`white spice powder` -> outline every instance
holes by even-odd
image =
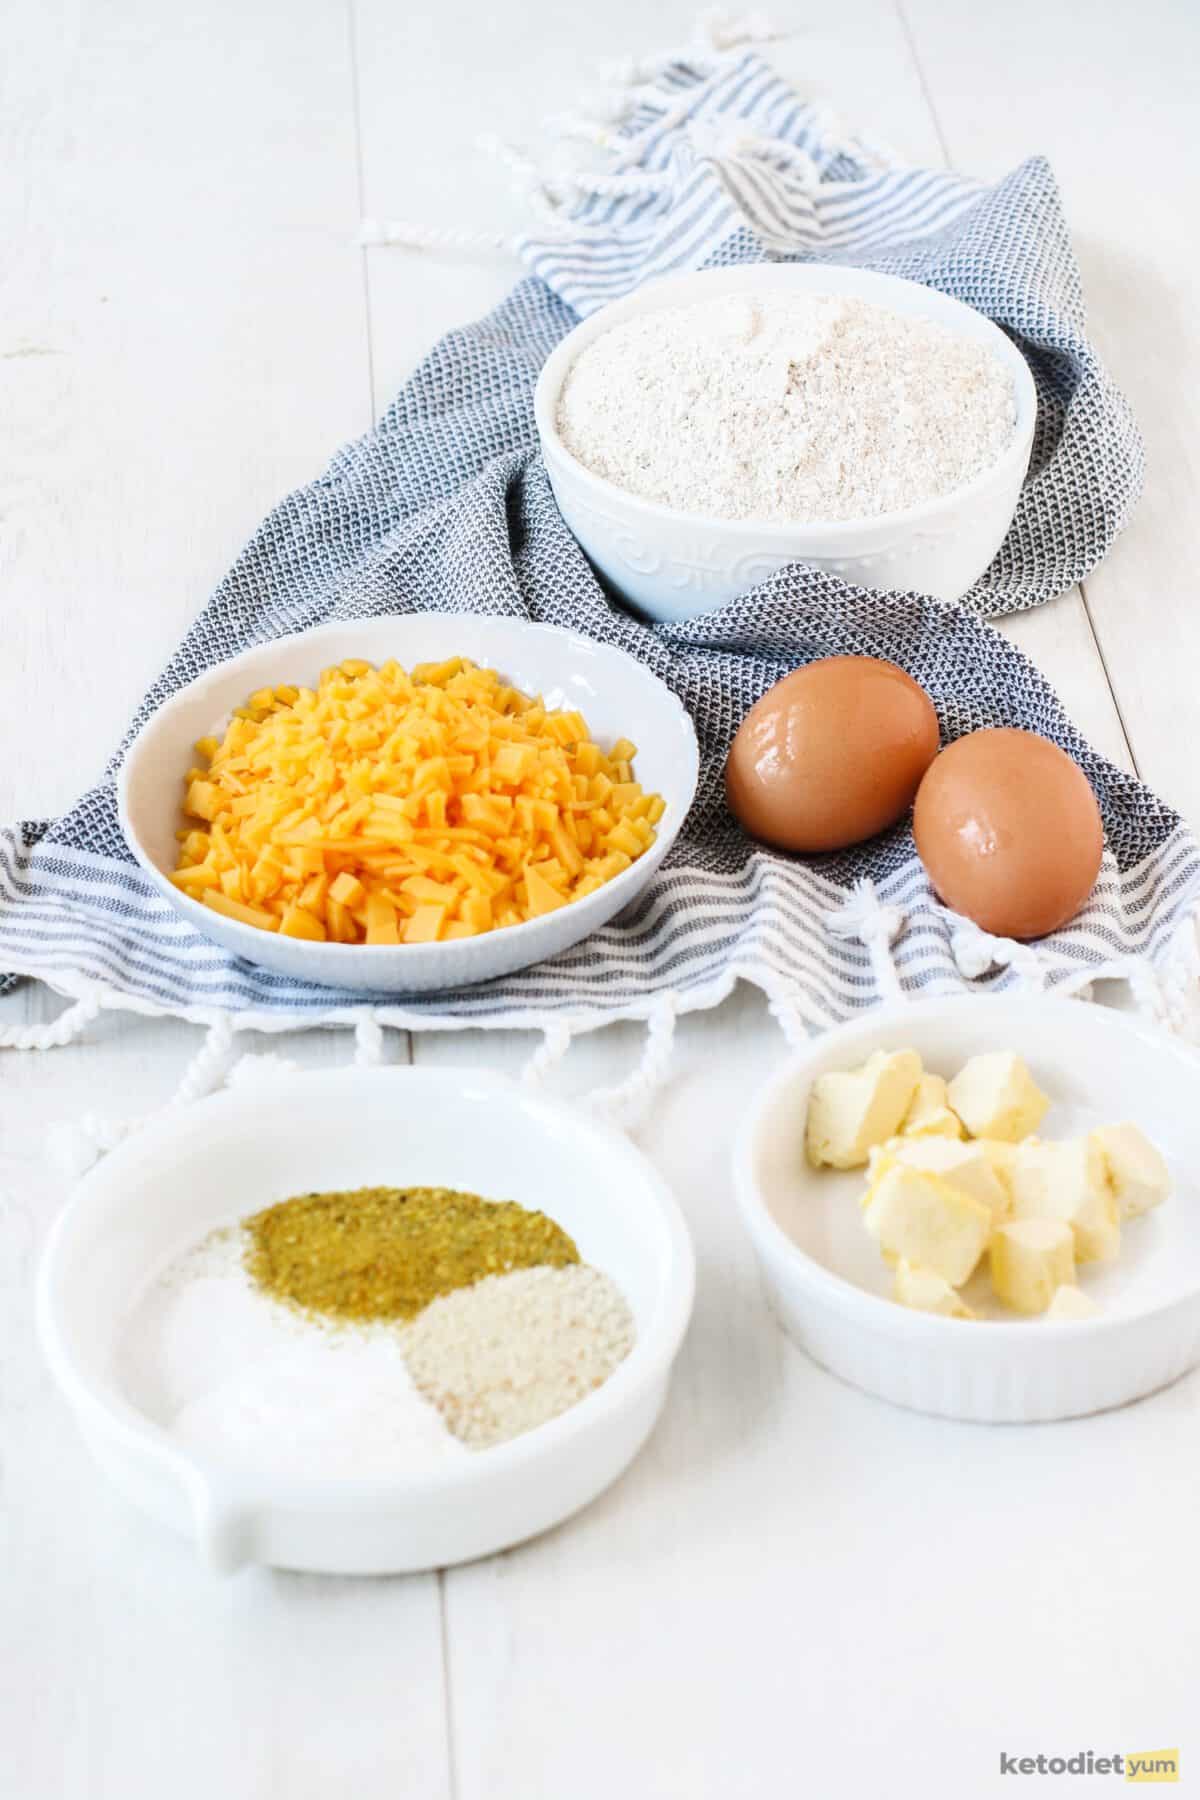
[[[255,1286],[243,1267],[244,1234],[236,1228],[218,1231],[176,1259],[149,1286],[128,1320],[119,1351],[119,1374],[129,1397],[184,1445],[228,1466],[278,1477],[349,1479],[415,1474],[469,1458],[470,1452],[453,1436],[435,1409],[418,1394],[404,1359],[401,1333],[389,1326],[347,1327],[317,1321],[278,1303]]]
[[[606,1274],[584,1263],[557,1268],[539,1267],[494,1276],[434,1300],[405,1330],[405,1357],[418,1391],[433,1403],[457,1438],[476,1449],[500,1443],[557,1417],[601,1385],[628,1354],[635,1338],[632,1314],[618,1287]]]
[[[996,461],[1014,437],[1016,399],[1010,373],[990,350],[931,320],[901,315],[859,298],[825,295],[736,294],[635,316],[602,333],[583,350],[564,380],[556,422],[565,447],[588,469],[634,495],[688,514],[720,519],[783,522],[842,521],[898,512],[950,493]]]
[[[633,1346],[634,1328],[630,1310],[612,1279],[590,1266],[540,1267],[497,1275],[433,1301],[409,1325],[328,1323],[278,1303],[254,1284],[244,1266],[245,1233],[237,1226],[218,1230],[174,1259],[150,1282],[131,1312],[118,1347],[118,1377],[132,1401],[185,1445],[228,1466],[279,1476],[343,1478],[413,1474],[462,1460],[557,1416],[605,1381]]]

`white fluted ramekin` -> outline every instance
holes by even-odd
[[[722,605],[792,562],[812,564],[855,584],[881,590],[915,591],[945,602],[957,601],[989,566],[1009,529],[1028,467],[1037,415],[1036,388],[1021,350],[990,319],[960,301],[918,283],[850,266],[795,263],[704,270],[654,281],[592,315],[565,337],[543,366],[535,392],[535,417],[549,479],[564,520],[601,576],[638,611],[661,622],[694,617]],[[993,465],[952,493],[910,509],[868,519],[801,523],[724,520],[681,512],[637,497],[587,469],[564,445],[557,426],[559,395],[571,365],[597,336],[630,317],[731,293],[840,293],[876,303],[904,315],[928,318],[990,350],[1011,373],[1018,416],[1011,443]]]
[[[746,1121],[734,1155],[739,1206],[761,1266],[768,1298],[785,1329],[819,1364],[859,1388],[917,1411],[982,1422],[1033,1422],[1088,1414],[1133,1401],[1169,1383],[1200,1362],[1200,1057],[1193,1049],[1128,1015],[1085,1002],[1044,997],[964,996],[888,1007],[833,1030],[784,1065]],[[1024,1056],[1053,1105],[1039,1133],[1049,1139],[1126,1118],[1137,1122],[1164,1151],[1175,1182],[1175,1193],[1152,1213],[1125,1225],[1119,1262],[1081,1270],[1081,1285],[1103,1308],[1099,1316],[1079,1323],[1017,1317],[962,1321],[911,1311],[889,1298],[891,1275],[859,1217],[863,1172],[841,1175],[809,1169],[804,1154],[805,1109],[812,1080],[823,1072],[857,1066],[875,1049],[916,1048],[927,1067],[949,1078],[971,1054],[1009,1048]]]

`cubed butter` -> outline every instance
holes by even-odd
[[[808,1159],[814,1167],[853,1168],[865,1165],[871,1148],[894,1136],[910,1105],[921,1073],[920,1059],[914,1050],[875,1052],[859,1070],[824,1074],[815,1079],[808,1104],[806,1123],[806,1144]]]
[[[1079,1321],[1098,1316],[1101,1310],[1097,1302],[1076,1286],[1066,1284],[1057,1290],[1047,1310],[1047,1318],[1054,1320],[1064,1320]]]
[[[1141,1215],[1166,1199],[1171,1191],[1171,1179],[1166,1163],[1159,1152],[1138,1127],[1129,1122],[1098,1128],[1090,1134],[1091,1142],[1098,1147],[1104,1160],[1121,1219],[1130,1219]]]
[[[919,1078],[913,1098],[900,1126],[900,1135],[904,1137],[919,1137],[926,1136],[961,1139],[964,1134],[961,1122],[947,1103],[947,1082],[940,1076],[932,1073],[923,1073]]]
[[[954,1318],[972,1319],[977,1316],[965,1304],[954,1288],[939,1274],[929,1269],[914,1265],[902,1258],[897,1261],[895,1273],[894,1296],[899,1303],[907,1307]]]
[[[1059,1289],[1074,1283],[1074,1240],[1070,1226],[1060,1219],[1039,1217],[1010,1220],[995,1229],[990,1244],[991,1283],[998,1297],[1016,1310],[1026,1314],[1045,1313]]]
[[[960,1286],[973,1272],[987,1244],[993,1217],[988,1207],[940,1177],[895,1161],[888,1161],[862,1200],[864,1222],[888,1259],[903,1260],[940,1276],[952,1287]]]
[[[1012,1171],[1012,1212],[1015,1219],[1056,1219],[1067,1223],[1074,1233],[1076,1262],[1113,1261],[1119,1253],[1120,1227],[1117,1202],[1102,1152],[1091,1137],[1049,1142],[1034,1141],[1018,1145]]]
[[[1012,1052],[995,1052],[973,1056],[948,1085],[948,1104],[962,1121],[970,1135],[1016,1143],[1036,1130],[1051,1103],[1036,1085],[1023,1059]]]
[[[1010,1200],[1014,1165],[1019,1146],[1010,1142],[994,1138],[984,1137],[972,1140],[973,1145],[986,1159],[993,1173],[999,1181]]]
[[[871,1153],[870,1180],[876,1180],[893,1161],[938,1176],[987,1207],[995,1224],[1007,1214],[1009,1206],[1008,1190],[995,1173],[987,1156],[979,1144],[936,1137],[898,1138]]]

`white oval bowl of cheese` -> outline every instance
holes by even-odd
[[[129,849],[158,893],[187,924],[229,953],[294,981],[309,981],[345,991],[405,995],[455,989],[499,978],[569,950],[635,900],[661,865],[681,829],[695,794],[699,765],[694,726],[677,697],[651,672],[624,652],[557,627],[509,617],[425,612],[345,620],[268,641],[208,670],[168,699],[149,717],[126,752],[116,781],[119,817]],[[518,689],[541,694],[550,708],[580,708],[605,746],[631,732],[638,738],[637,776],[666,800],[666,814],[651,846],[627,868],[593,892],[538,917],[462,939],[416,943],[351,943],[299,938],[244,922],[202,903],[171,880],[179,858],[179,828],[196,823],[180,810],[185,777],[200,737],[225,730],[234,711],[257,689],[289,682],[307,686],[327,666],[353,657],[378,665],[394,658],[407,667],[456,655],[498,670]]]
[[[773,1307],[785,1329],[815,1360],[844,1380],[894,1403],[939,1415],[983,1422],[1033,1422],[1083,1415],[1127,1403],[1170,1383],[1200,1361],[1200,1189],[1193,1172],[1200,1164],[1200,1054],[1130,1015],[1075,1000],[992,996],[920,1001],[879,1010],[825,1034],[781,1069],[745,1122],[735,1153],[736,1192]],[[974,1274],[962,1275],[976,1248],[952,1232],[953,1298],[971,1317],[920,1310],[920,1304],[951,1303],[945,1284],[881,1255],[881,1238],[893,1257],[911,1221],[901,1216],[896,1237],[889,1232],[888,1206],[903,1207],[903,1179],[895,1175],[897,1147],[935,1139],[902,1139],[876,1151],[874,1169],[814,1167],[806,1148],[806,1126],[815,1084],[832,1073],[859,1070],[877,1052],[892,1060],[901,1051],[915,1051],[924,1070],[952,1081],[972,1058],[1012,1053],[1050,1103],[1022,1157],[1025,1170],[1067,1180],[1070,1172],[1042,1154],[1052,1144],[1131,1122],[1162,1155],[1170,1190],[1152,1153],[1142,1190],[1098,1152],[1104,1137],[1077,1160],[1097,1176],[1097,1191],[1037,1208],[1023,1188],[1021,1213],[1074,1213],[1074,1245],[1082,1260],[1054,1309],[1026,1316],[997,1299],[989,1266],[1020,1258],[1022,1238],[1032,1243],[1032,1279],[1061,1280],[1061,1224],[1009,1231],[997,1256],[995,1234],[1015,1216],[1010,1182]],[[895,1299],[896,1283],[907,1284],[909,1305]],[[890,1171],[889,1192],[877,1184]]]

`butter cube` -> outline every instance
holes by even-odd
[[[997,1138],[982,1137],[972,1140],[973,1145],[986,1160],[1011,1201],[1012,1180],[1018,1145]]]
[[[1046,1313],[1048,1319],[1078,1321],[1098,1316],[1101,1310],[1097,1302],[1074,1285],[1064,1285],[1057,1290]]]
[[[920,1077],[910,1106],[901,1123],[900,1135],[904,1137],[928,1136],[961,1139],[964,1135],[962,1124],[947,1102],[947,1083],[942,1077],[932,1073],[923,1073]]]
[[[1097,1129],[1090,1134],[1090,1141],[1098,1147],[1104,1160],[1121,1218],[1128,1219],[1140,1216],[1167,1198],[1171,1190],[1171,1179],[1165,1160],[1136,1125],[1123,1123]]]
[[[897,1162],[939,1177],[987,1207],[997,1224],[1009,1211],[1009,1191],[993,1170],[990,1160],[979,1144],[936,1137],[914,1139],[898,1138],[871,1153],[870,1178],[874,1180],[884,1173],[890,1162]]]
[[[989,1208],[939,1176],[892,1161],[883,1169],[862,1200],[864,1224],[879,1243],[886,1259],[903,1260],[940,1276],[953,1288],[968,1280],[987,1244],[993,1218]]]
[[[806,1124],[806,1144],[809,1161],[814,1166],[848,1169],[865,1165],[871,1148],[894,1136],[910,1104],[921,1073],[920,1059],[915,1051],[905,1050],[893,1053],[875,1052],[859,1070],[829,1073],[815,1078],[809,1101]]]
[[[896,1265],[894,1288],[894,1295],[897,1302],[909,1308],[961,1319],[972,1319],[976,1316],[947,1281],[934,1271],[916,1266],[901,1258]]]
[[[995,1052],[973,1056],[948,1085],[948,1103],[962,1121],[971,1136],[993,1138],[1015,1143],[1036,1130],[1049,1107],[1050,1101],[1037,1087],[1023,1059],[1012,1052]]]
[[[990,1247],[991,1281],[997,1296],[1016,1310],[1030,1315],[1045,1312],[1059,1290],[1074,1283],[1074,1244],[1071,1228],[1063,1220],[1044,1217],[1015,1219],[999,1226],[992,1235]]]
[[[1115,1260],[1119,1250],[1120,1228],[1117,1202],[1101,1150],[1089,1137],[1053,1142],[1026,1142],[1017,1147],[1012,1176],[1012,1212],[1015,1219],[1055,1219],[1068,1223],[1074,1234],[1076,1260],[1081,1263]]]

